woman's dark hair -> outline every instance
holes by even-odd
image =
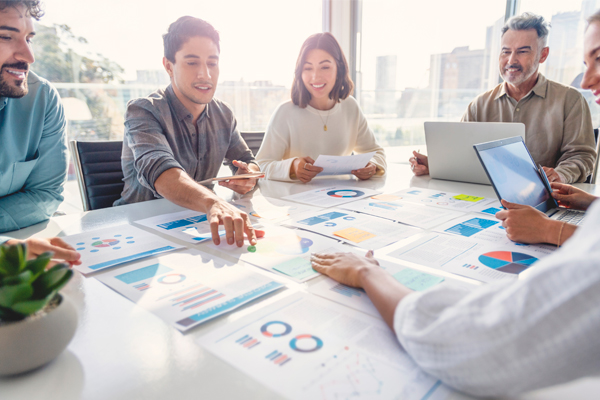
[[[40,0],[0,0],[0,11],[4,11],[7,7],[13,7],[24,6],[28,15],[37,20],[39,20],[44,15],[44,11],[42,9],[42,5]]]
[[[303,44],[298,57],[295,69],[295,74],[291,92],[292,102],[296,105],[302,108],[306,107],[311,99],[311,95],[306,88],[302,80],[302,73],[308,53],[312,50],[319,49],[327,52],[334,58],[337,68],[336,82],[329,95],[336,103],[348,97],[353,92],[354,84],[350,78],[348,64],[339,44],[335,38],[330,32],[313,34]]]
[[[199,36],[211,39],[216,45],[219,52],[220,52],[220,39],[219,34],[212,25],[205,21],[191,16],[185,16],[178,19],[170,25],[167,33],[163,35],[164,47],[164,56],[170,61],[174,63],[175,61],[175,55],[181,48],[186,41],[193,37]]]

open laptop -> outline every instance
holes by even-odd
[[[462,122],[425,122],[424,124],[429,166],[429,173],[432,178],[490,185],[490,181],[478,160],[472,146],[475,144],[518,136],[525,136],[525,126],[521,123]]]
[[[521,137],[514,137],[475,145],[473,146],[492,184],[499,199],[504,199],[510,202],[531,206],[545,213],[551,218],[572,223],[577,225],[581,223],[585,213],[581,211],[562,208],[551,195],[552,190],[544,172],[540,166],[536,165]]]

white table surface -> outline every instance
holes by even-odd
[[[0,378],[0,399],[20,400],[41,399],[136,399],[193,398],[214,399],[219,398],[272,399],[280,396],[196,344],[196,339],[214,329],[235,320],[296,291],[301,291],[325,278],[317,278],[302,285],[278,276],[287,283],[287,289],[268,295],[241,308],[182,334],[154,315],[113,291],[96,280],[77,273],[63,291],[73,299],[79,313],[79,326],[74,338],[66,350],[55,361],[35,371],[8,378]],[[388,177],[361,182],[352,177],[318,179],[306,185],[267,181],[262,181],[253,196],[279,197],[328,185],[342,184],[382,190],[389,193],[409,187],[419,187],[489,197],[495,196],[491,186],[436,180],[425,177],[413,177],[407,164],[390,164]],[[7,235],[16,238],[62,236],[130,222],[156,215],[177,211],[182,209],[164,199],[53,218],[48,221]],[[525,394],[514,399],[598,399],[600,392],[600,378],[586,378],[574,382]],[[217,186],[216,193],[229,200],[235,194]],[[577,185],[595,194],[600,194],[598,188],[591,185]],[[179,242],[190,247],[195,246]]]

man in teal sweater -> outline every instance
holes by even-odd
[[[32,225],[48,219],[63,200],[62,191],[66,173],[67,159],[65,136],[65,117],[58,93],[48,82],[29,71],[30,64],[35,61],[30,42],[34,36],[33,18],[38,19],[43,15],[38,0],[0,0],[0,212],[0,232],[8,232]],[[30,256],[45,251],[54,251],[56,257],[69,261],[76,261],[80,256],[60,239],[48,239],[28,239]],[[0,237],[0,243],[17,241],[4,237]]]

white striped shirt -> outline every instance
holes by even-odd
[[[423,369],[454,388],[479,396],[512,395],[600,373],[600,201],[596,201],[588,213],[584,222],[569,241],[552,255],[539,261],[516,281],[505,281],[472,288],[459,288],[445,283],[424,292],[414,293],[404,298],[395,309],[394,327],[398,338],[405,349]]]

